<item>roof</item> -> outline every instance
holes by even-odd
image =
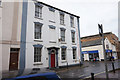
[[[104,38],[107,38],[110,42],[111,44],[116,45],[118,42],[118,37],[116,35],[111,32],[106,32],[108,33],[104,33]],[[98,34],[94,35],[93,35],[82,37],[81,38],[81,42],[85,42],[92,41],[99,39],[101,39],[101,36]]]
[[[83,37],[80,38],[82,39],[92,37],[99,37],[101,35],[97,34],[96,35],[92,35]],[[112,32],[106,32],[108,33],[104,33],[104,35],[112,34]]]
[[[39,1],[37,1],[37,2],[49,7],[53,8],[62,12],[64,12],[71,15],[76,17],[79,18],[81,17],[74,14],[68,12],[60,9],[47,4]]]
[[[102,41],[101,43],[102,39],[97,39],[95,40],[83,42],[81,43],[82,47],[87,47],[91,46],[102,45]]]

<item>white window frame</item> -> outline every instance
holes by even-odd
[[[76,48],[71,49],[73,50],[73,59],[76,59]]]
[[[74,27],[74,17],[70,17],[70,21],[71,27]]]
[[[62,30],[61,28],[61,41],[64,42],[65,42],[65,30]]]
[[[41,7],[37,5],[35,5],[35,17],[40,18],[42,18],[42,7]]]
[[[64,19],[65,15],[64,14],[60,14],[60,24],[63,25],[64,25]]]
[[[71,32],[72,43],[75,43],[75,32]]]
[[[61,48],[61,60],[66,60],[66,48]],[[63,59],[63,57],[64,57],[64,58]]]
[[[35,25],[34,28],[34,39],[38,40],[42,39],[42,26],[38,24],[33,24]],[[38,29],[41,31],[37,32],[37,29],[35,28],[40,28]],[[38,33],[39,33],[39,34],[38,35]]]
[[[41,62],[41,60],[42,48],[38,47],[34,47],[34,61],[35,63],[40,62]]]

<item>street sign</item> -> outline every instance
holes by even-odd
[[[98,24],[99,29],[99,33],[101,37],[103,33],[103,29],[102,24]]]
[[[107,62],[107,58],[105,50],[104,37],[103,29],[102,24],[98,24],[99,29],[99,33],[102,39],[103,50],[104,56],[105,67],[106,75],[106,80],[108,80],[108,73]]]

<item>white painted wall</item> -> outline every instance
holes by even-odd
[[[0,80],[2,77],[2,43],[1,45],[2,39],[2,3],[0,6]]]
[[[105,49],[107,49],[106,45],[108,45],[110,50],[115,51],[116,52],[116,48],[115,45],[111,44],[109,40],[106,38],[105,41]],[[112,53],[115,59],[117,59],[117,53],[116,53]]]
[[[2,58],[0,58],[1,59],[0,61],[2,61],[2,71],[4,72],[9,71],[9,67],[10,55],[10,48],[20,48],[20,44],[19,46],[20,42],[21,26],[22,7],[22,3],[18,3],[16,4],[20,4],[19,5],[15,5],[16,3],[12,2],[6,2],[2,1],[2,6],[1,8],[0,6],[0,11],[1,9],[2,8],[2,11],[1,11],[0,12],[2,13],[2,29],[0,29],[1,30],[0,32],[2,32],[2,38],[0,35],[0,41],[3,41],[1,42],[0,43],[1,45],[2,43],[2,50],[0,50],[1,51],[3,52],[1,53],[0,54],[2,54]],[[12,40],[12,37],[15,37],[14,35],[16,35],[16,39],[17,40]],[[16,11],[15,7],[19,7],[17,8],[18,12],[18,16],[15,15],[17,15],[17,11]],[[14,23],[18,23],[17,25],[13,25]],[[17,27],[17,30],[13,29]],[[11,33],[15,32],[17,33],[13,34]]]
[[[59,50],[58,55],[58,60],[59,58],[58,62],[59,66],[61,66],[66,65],[66,61],[69,61],[67,62],[70,64],[74,64],[79,63],[78,58],[76,63],[75,60],[72,59],[72,46],[77,46],[78,42],[77,44],[77,34],[76,37],[75,44],[72,44],[71,37],[71,30],[75,30],[76,32],[77,23],[77,19],[78,18],[74,17],[75,21],[75,28],[71,28],[70,25],[70,15],[65,13],[65,26],[61,25],[60,24],[60,19],[59,12],[58,10],[54,10],[56,11],[54,12],[49,11],[48,7],[44,5],[42,9],[43,9],[43,12],[42,19],[39,19],[35,18],[35,5],[33,1],[28,3],[28,8],[27,25],[27,34],[26,41],[27,39],[26,48],[26,68],[33,68],[37,67],[39,68],[44,67],[48,67],[49,61],[49,59],[47,60],[45,59],[50,57],[48,57],[48,52],[47,48],[49,47],[53,47],[54,45],[54,47],[58,46],[59,48],[64,45],[65,46],[67,46],[67,60],[62,62],[61,57],[61,49]],[[33,45],[35,44],[41,44],[43,45],[42,52],[42,62],[41,60],[42,65],[37,65],[39,66],[32,65],[35,64],[33,60],[34,60],[34,50],[32,49],[34,49]],[[43,23],[42,30],[42,39],[37,41],[34,41],[34,22],[38,22]],[[58,42],[58,40],[60,37],[60,28],[62,27],[66,28],[65,37],[66,37],[65,40],[65,44],[61,44],[61,42]],[[57,27],[56,28],[54,31],[54,29],[50,29],[48,25],[52,25]],[[48,41],[53,41],[57,43],[51,43]],[[54,23],[50,22],[49,20],[56,22]],[[77,49],[77,58],[78,57],[78,51]]]

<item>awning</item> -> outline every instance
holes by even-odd
[[[66,46],[61,46],[61,48],[65,48],[64,49],[68,47]]]
[[[78,47],[74,46],[71,48],[75,49]]]
[[[55,9],[50,7],[49,6],[49,10],[53,12],[55,12]]]
[[[95,51],[83,51],[82,54],[87,54],[94,53],[98,53],[98,50],[93,50]]]
[[[112,50],[106,50],[106,53],[112,52]]]
[[[60,29],[63,30],[67,30],[65,28],[61,27]]]
[[[42,48],[44,46],[40,44],[36,44],[38,45],[34,45],[32,46]]]
[[[51,25],[49,25],[49,28],[53,29],[57,28],[55,26]]]
[[[38,25],[42,26],[43,24],[39,22],[33,22],[37,25]]]
[[[36,3],[34,4],[40,7],[43,7],[43,4],[39,3]]]

